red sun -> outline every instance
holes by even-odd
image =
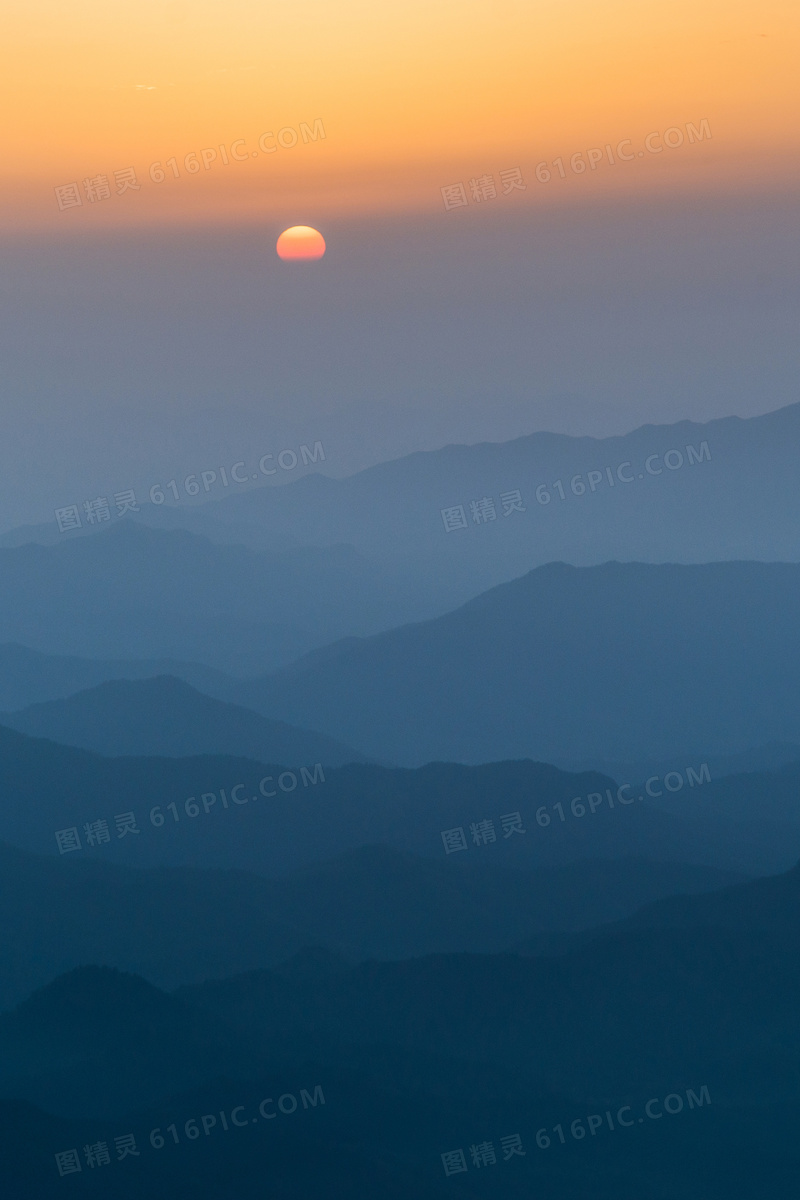
[[[276,246],[277,254],[283,261],[292,262],[311,262],[319,260],[325,254],[326,246],[324,239],[318,231],[308,226],[301,225],[291,227],[283,232],[278,238]]]

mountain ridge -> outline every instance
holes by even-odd
[[[470,762],[529,757],[548,761],[575,758],[665,759],[677,746],[692,747],[699,755],[737,753],[743,745],[800,739],[800,706],[791,674],[800,668],[800,565],[791,563],[729,562],[687,565],[608,562],[591,568],[553,562],[495,587],[442,616],[327,648],[322,655],[308,655],[272,674],[244,681],[236,689],[244,702],[267,715],[324,730],[376,758],[411,766],[441,758]],[[529,685],[530,677],[553,701],[547,705]],[[591,704],[591,693],[606,696],[602,707]]]
[[[65,698],[35,704],[16,712],[0,712],[0,724],[26,734],[101,753],[105,756],[186,757],[201,754],[229,755],[292,766],[311,766],[320,760],[331,766],[367,760],[359,752],[324,735],[271,720],[238,705],[209,697],[175,676],[161,675],[141,680],[109,680]]]

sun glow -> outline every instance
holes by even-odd
[[[324,239],[318,231],[311,227],[303,225],[297,225],[285,230],[278,238],[276,248],[278,255],[282,260],[296,262],[300,261],[307,262],[317,261],[325,254],[326,246]]]

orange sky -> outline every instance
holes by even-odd
[[[0,89],[3,105],[0,217],[5,225],[128,224],[274,215],[289,223],[317,223],[327,211],[442,210],[441,186],[520,166],[528,187],[497,198],[503,205],[532,203],[557,195],[571,201],[623,190],[782,189],[795,184],[800,100],[800,9],[795,0],[637,0],[325,0],[277,0],[113,0],[8,0],[0,19]],[[629,139],[636,159],[537,183],[535,164]],[[60,213],[53,188],[100,174],[108,176],[111,196]],[[646,133],[698,124],[705,117],[714,137],[653,154],[643,148]],[[139,189],[116,195],[114,171],[134,166]],[[301,121],[311,130],[319,119],[326,135],[302,140]],[[167,173],[159,183],[148,177],[152,162]],[[259,135],[284,129],[282,146]]]

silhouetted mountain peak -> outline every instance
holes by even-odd
[[[263,716],[240,705],[210,697],[174,675],[159,675],[148,678],[107,680],[71,696],[34,705],[15,713],[0,714],[0,721],[11,728],[110,756],[154,756],[185,757],[209,753],[238,755],[261,762],[297,766],[322,761],[329,766],[364,760],[364,755],[333,739]]]
[[[85,965],[65,973],[34,993],[14,1010],[12,1016],[31,1033],[38,1027],[51,1032],[56,1027],[89,1028],[93,1025],[103,1027],[111,1020],[115,1025],[123,1014],[137,1014],[137,1025],[148,1013],[163,1013],[172,1008],[173,1002],[166,994],[139,976],[105,966]]]
[[[800,563],[729,561],[701,564],[610,562],[584,568],[554,561],[494,587],[443,616],[328,647],[272,674],[242,685],[249,704],[270,716],[319,729],[381,760],[412,766],[439,759],[474,762],[527,757],[548,761],[595,757],[662,761],[678,749],[701,756],[730,754],[761,741],[796,741],[800,733],[797,674],[800,663],[800,632],[796,617],[800,584]]]

